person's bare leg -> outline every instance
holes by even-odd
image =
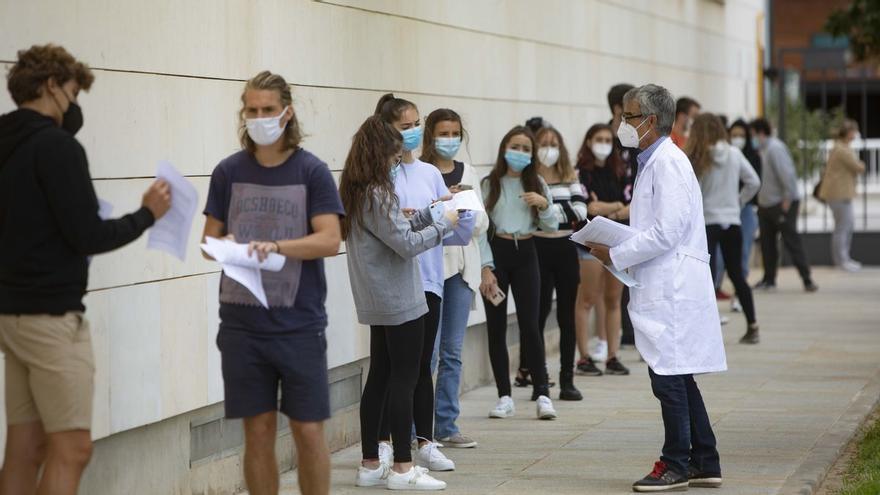
[[[576,330],[578,348],[581,358],[589,358],[588,346],[591,311],[595,308],[599,313],[601,302],[601,277],[603,268],[598,262],[591,260],[580,260],[580,283],[578,289],[578,298],[576,308]],[[597,317],[596,333],[598,337],[600,330],[604,335],[604,321]]]
[[[244,463],[244,472],[246,484],[250,495],[277,495],[279,491],[279,475],[275,453],[275,446],[277,426],[277,415],[276,411],[272,411],[244,419],[245,444]]]
[[[4,463],[0,473],[0,495],[32,495],[36,492],[37,480],[40,467],[44,463],[46,456],[47,439],[41,421],[8,426],[7,431]]]
[[[81,477],[91,457],[93,447],[89,430],[74,430],[62,432],[52,433],[47,434],[47,447],[45,465],[37,490],[37,495],[76,495]]]
[[[616,278],[612,276],[606,276],[604,282],[603,298],[606,314],[606,333],[608,340],[608,359],[617,357],[620,345],[621,323],[621,301],[623,288],[623,284]]]
[[[298,468],[297,469],[300,492],[304,495],[329,495],[330,481],[330,452],[324,436],[324,422],[302,422],[291,420],[290,425],[296,447]]]

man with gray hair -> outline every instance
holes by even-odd
[[[591,254],[619,270],[628,270],[638,284],[632,288],[629,309],[635,333],[636,346],[648,365],[653,393],[660,402],[665,431],[665,439],[660,460],[655,463],[653,471],[633,485],[634,492],[651,492],[678,490],[693,486],[718,487],[722,481],[716,441],[704,403],[693,374],[724,371],[727,367],[710,269],[700,187],[688,158],[668,137],[675,117],[675,101],[667,89],[651,84],[629,90],[624,97],[623,121],[616,133],[623,146],[641,149],[630,214],[631,226],[639,233],[614,247],[591,244]]]

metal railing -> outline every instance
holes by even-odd
[[[857,196],[854,200],[855,226],[856,231],[880,231],[880,138],[869,138],[853,141],[852,146],[866,166],[866,170],[857,183]],[[819,181],[829,154],[834,145],[833,140],[826,140],[818,146],[820,157],[820,165],[803,174],[801,179],[802,187],[803,203],[798,222],[799,232],[827,232],[833,229],[833,221],[828,206],[816,200],[812,195],[815,186]],[[800,142],[799,147],[803,148],[805,144]]]

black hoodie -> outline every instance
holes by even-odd
[[[87,288],[88,256],[116,249],[136,239],[155,222],[152,213],[143,207],[134,213],[115,220],[101,220],[98,214],[98,203],[89,172],[85,151],[72,135],[58,127],[52,119],[32,110],[21,109],[0,116],[0,314],[62,314],[69,311],[84,311],[82,300]]]

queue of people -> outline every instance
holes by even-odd
[[[462,118],[454,109],[435,109],[423,120],[415,102],[384,94],[353,136],[337,189],[327,164],[301,146],[303,137],[287,80],[265,70],[246,82],[241,95],[239,151],[219,162],[210,178],[203,236],[247,244],[249,257],[284,256],[282,270],[263,273],[266,307],[245,287],[224,273],[220,280],[218,345],[221,355],[226,417],[244,420],[244,475],[250,494],[276,494],[280,485],[274,449],[279,410],[287,416],[298,453],[300,488],[306,494],[328,494],[330,463],[322,425],[329,417],[324,258],[336,255],[343,239],[357,321],[370,329],[370,365],[360,405],[362,459],[355,484],[401,490],[443,490],[447,484],[429,473],[455,470],[455,463],[440,448],[474,448],[479,442],[458,428],[462,351],[469,315],[479,296],[485,309],[488,353],[499,399],[487,416],[501,420],[515,415],[507,341],[508,297],[514,298],[521,353],[517,383],[530,385],[537,420],[556,419],[543,335],[554,301],[560,336],[559,400],[582,401],[573,375],[629,375],[620,358],[621,331],[630,334],[648,367],[652,389],[661,406],[666,438],[654,470],[632,486],[638,492],[721,485],[721,469],[715,438],[694,374],[727,369],[713,284],[721,275],[711,260],[719,246],[748,326],[741,343],[760,342],[752,291],[746,281],[756,193],[765,268],[761,289],[775,286],[777,233],[782,235],[809,292],[816,290],[794,224],[799,200],[789,153],[762,119],[725,125],[690,99],[676,103],[669,91],[657,85],[616,85],[608,93],[612,122],[590,125],[573,161],[560,131],[541,118],[513,127],[500,139],[491,172],[481,179],[472,165],[456,159],[468,135]],[[21,51],[9,74],[9,89],[19,109],[0,117],[0,347],[6,356],[7,451],[0,477],[0,493],[74,494],[91,453],[90,429],[94,366],[82,299],[87,285],[88,256],[116,249],[136,239],[169,209],[172,199],[168,184],[157,180],[144,195],[141,209],[115,220],[101,220],[84,150],[74,137],[84,120],[76,96],[91,87],[95,75],[60,46],[48,45]],[[841,228],[835,234],[836,262],[850,267],[852,176],[860,171],[852,155],[834,149],[822,190]],[[597,216],[630,225],[639,233],[619,246],[577,245],[568,236]],[[459,210],[445,206],[454,193],[475,190],[486,211]],[[599,364],[588,346],[593,309],[597,314],[594,336],[605,345]],[[629,270],[639,285],[627,288],[604,267]],[[840,130],[841,149],[853,136],[852,126]]]

